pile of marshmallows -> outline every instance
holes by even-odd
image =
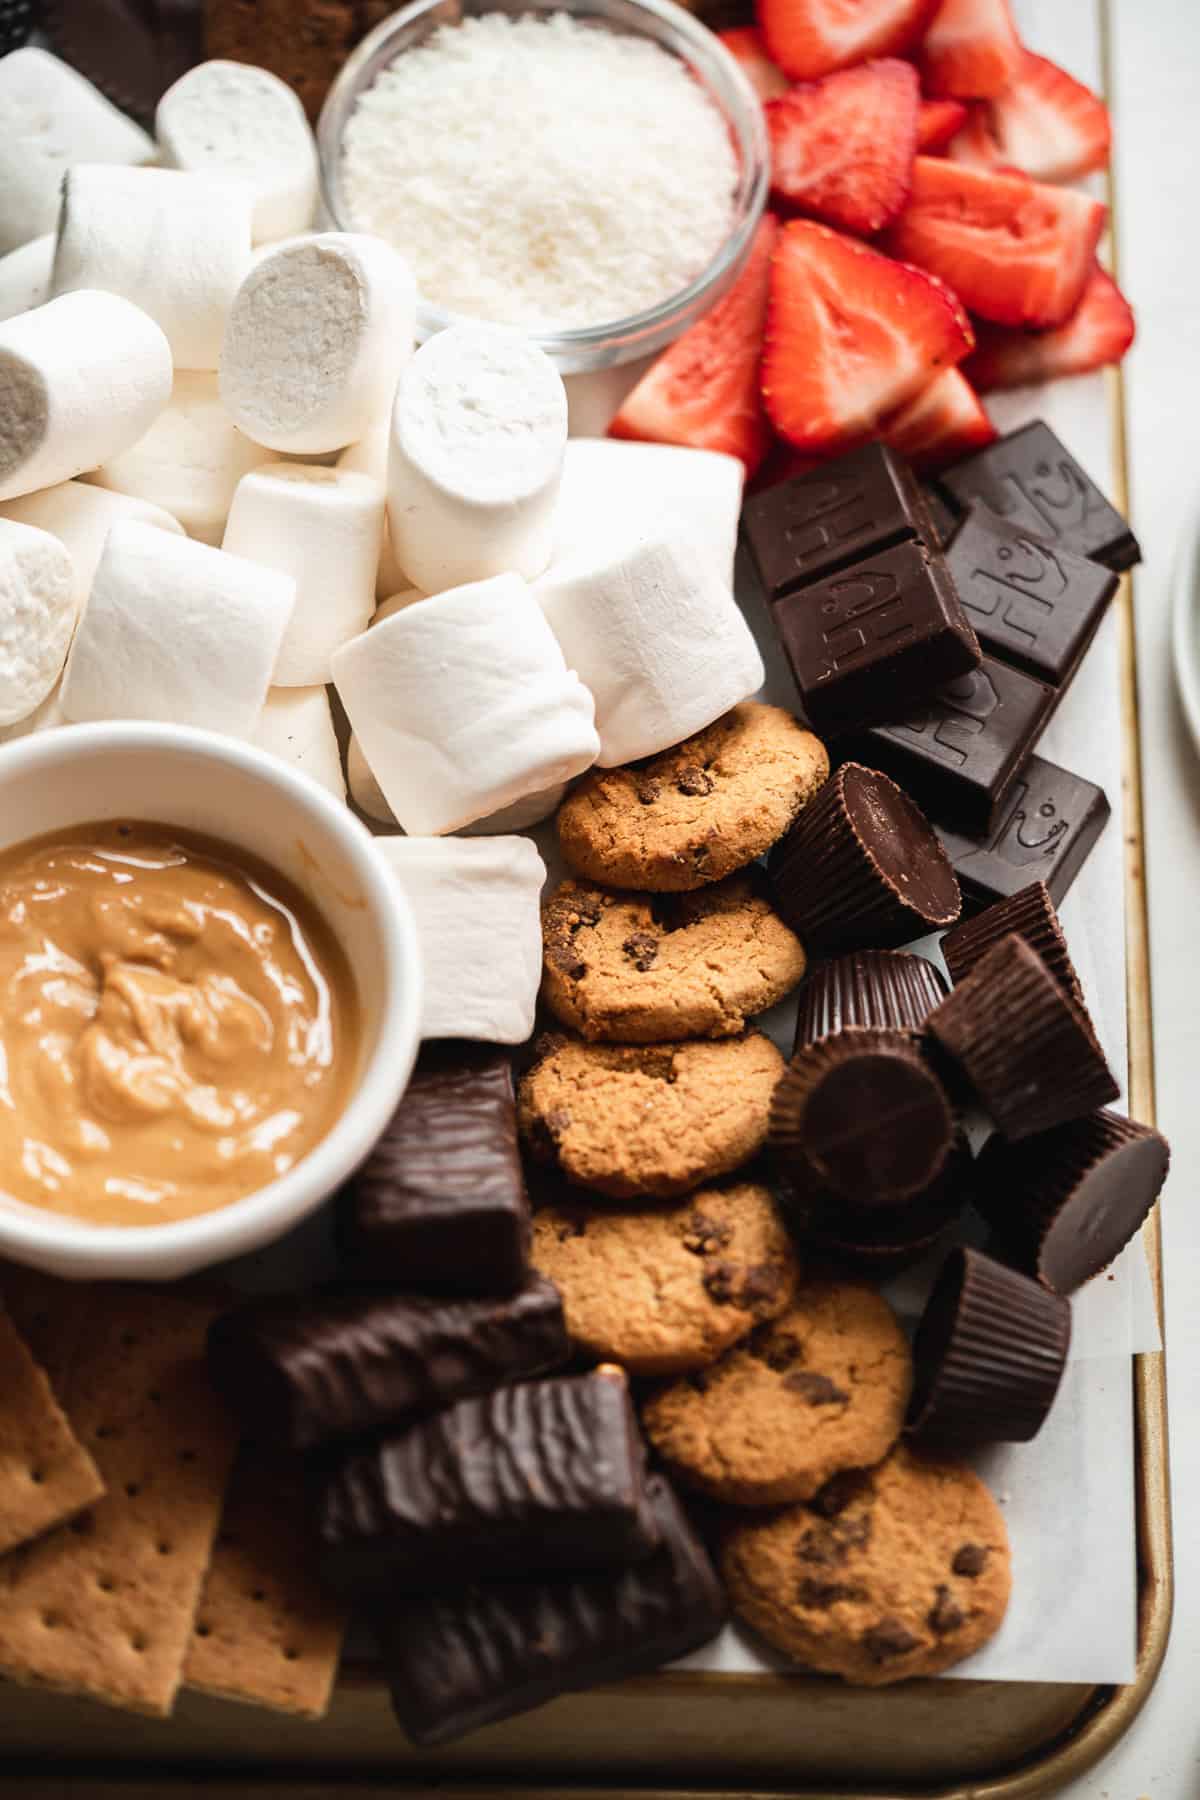
[[[216,61],[191,70],[161,100],[156,145],[53,56],[23,49],[0,61],[0,329],[0,725],[8,735],[86,721],[150,718],[255,740],[346,796],[326,683],[336,687],[353,729],[347,768],[356,804],[410,835],[386,841],[422,925],[428,970],[425,1033],[517,1041],[531,1031],[541,955],[536,903],[545,871],[533,845],[521,837],[447,838],[465,827],[513,833],[549,815],[572,776],[654,754],[702,728],[762,684],[763,663],[731,591],[742,465],[723,454],[568,437],[562,378],[537,346],[502,328],[463,323],[414,348],[416,294],[408,264],[380,238],[309,230],[317,204],[316,147],[296,96],[266,71]],[[21,143],[22,105],[33,105],[43,123]]]

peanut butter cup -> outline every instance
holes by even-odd
[[[810,973],[800,989],[795,1051],[849,1027],[896,1029],[920,1033],[929,1014],[945,997],[949,989],[940,971],[928,959],[903,951],[863,949],[819,963]]]
[[[1086,1009],[1082,988],[1075,970],[1050,892],[1045,883],[1037,880],[970,919],[962,921],[942,939],[941,949],[953,981],[959,984],[1003,937],[1016,932],[1040,957],[1068,997],[1081,1009]]]

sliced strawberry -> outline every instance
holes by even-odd
[[[1107,164],[1111,141],[1111,123],[1107,107],[1095,93],[1048,59],[1024,50],[1016,75],[1008,87],[993,99],[976,103],[968,128],[951,144],[949,156],[976,166],[1015,166],[1034,178],[1046,181],[1068,181]]]
[[[1022,47],[1006,0],[943,0],[921,45],[922,84],[930,95],[964,98],[991,97],[1001,92],[1016,74]]]
[[[760,98],[765,102],[773,99],[786,92],[790,86],[788,78],[771,60],[760,32],[755,27],[736,27],[717,33],[721,41],[738,62]]]
[[[921,470],[938,468],[994,441],[998,434],[978,396],[958,368],[947,369],[903,407],[882,422],[877,433],[884,443],[908,458]]]
[[[972,312],[1001,324],[1048,327],[1063,323],[1076,308],[1090,274],[1106,215],[1104,206],[1080,193],[1035,182],[1022,175],[973,169],[944,159],[916,157],[909,202],[887,235],[891,253],[926,269],[948,283]]]
[[[790,207],[848,231],[868,235],[882,229],[901,211],[907,197],[915,148],[919,91],[916,72],[910,63],[892,57],[836,73],[815,82],[797,85],[765,108],[772,155],[772,185],[776,196]]]
[[[916,44],[939,0],[756,0],[758,17],[770,57],[793,80],[811,80],[870,58],[902,53]]]
[[[760,395],[759,376],[772,253],[778,228],[776,220],[768,214],[759,223],[747,262],[734,287],[659,357],[628,396],[609,428],[611,436],[719,450],[739,457],[752,474],[768,450],[772,438]]]
[[[944,369],[957,363],[973,343],[970,323],[954,295],[938,280],[821,225],[797,220],[781,228],[772,264],[762,386],[768,413],[778,432],[797,448],[811,452],[843,447],[874,427]]]
[[[931,154],[943,150],[961,129],[967,118],[967,106],[958,100],[945,99],[941,100],[922,100],[917,115],[917,152]]]
[[[1065,324],[1051,331],[1029,332],[983,323],[978,328],[976,349],[963,368],[980,390],[1014,387],[1092,371],[1121,360],[1135,338],[1135,322],[1132,310],[1112,278],[1096,266],[1077,309]]]

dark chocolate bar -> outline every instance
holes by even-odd
[[[891,775],[935,821],[943,821],[968,834],[989,832],[999,820],[1023,767],[1057,703],[1057,691],[988,655],[980,667],[956,678],[893,722],[879,724],[845,742],[845,753]]]
[[[789,661],[807,722],[819,735],[834,736],[896,717],[941,686],[979,666],[981,651],[940,552],[912,539],[878,551],[781,599],[774,609],[774,621]]]
[[[657,1476],[648,1483],[662,1545],[655,1554],[623,1571],[529,1582],[476,1584],[377,1610],[374,1619],[396,1715],[411,1741],[422,1746],[444,1743],[493,1722],[537,1706],[564,1692],[647,1672],[708,1642],[723,1625],[727,1609],[723,1590],[704,1549],[664,1480]]]
[[[1003,437],[938,476],[938,486],[960,514],[977,501],[1018,527],[1121,572],[1140,561],[1140,549],[1128,525],[1044,421],[1039,420]]]
[[[946,550],[946,560],[960,600],[985,652],[1060,690],[1071,680],[1118,586],[1118,575],[1101,563],[1077,554],[1063,544],[1056,545],[995,514],[981,504],[972,507]]]
[[[928,512],[933,534],[929,540],[931,544],[944,548],[948,545],[958,528],[959,517],[935,486],[924,485],[921,490]]]
[[[904,541],[919,540],[933,546],[937,541],[926,498],[904,460],[878,442],[872,442],[808,473],[775,484],[745,501],[741,524],[765,593],[773,602],[856,561]]]
[[[965,916],[1010,896],[1036,879],[1044,882],[1055,904],[1060,904],[1109,819],[1110,807],[1100,787],[1034,754],[1029,758],[992,832],[973,837],[938,826],[938,834],[960,882]]]
[[[940,970],[926,959],[906,951],[863,949],[817,963],[810,971],[800,990],[794,1051],[848,1027],[893,1028],[919,1033],[928,1015],[949,991]]]
[[[216,1319],[208,1335],[208,1367],[213,1384],[250,1436],[298,1451],[366,1435],[566,1361],[569,1348],[560,1296],[552,1283],[536,1276],[515,1294],[504,1298],[456,1300],[359,1292],[249,1300]]]
[[[645,1453],[623,1370],[608,1365],[585,1375],[538,1380],[463,1401],[398,1435],[349,1453],[333,1468],[317,1505],[323,1571],[331,1587],[353,1600],[442,1589],[475,1579],[528,1579],[555,1571],[582,1572],[627,1564],[651,1553],[658,1544],[657,1525],[645,1487]]]
[[[402,1283],[405,1288],[467,1294],[506,1293],[518,1288],[527,1275],[530,1216],[519,1154],[511,1060],[505,1052],[480,1044],[446,1042],[424,1046],[408,1089],[383,1137],[338,1199],[336,1211],[339,1244],[348,1275],[365,1281]]]

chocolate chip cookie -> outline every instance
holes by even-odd
[[[807,962],[800,940],[778,917],[749,871],[692,894],[628,894],[578,881],[565,881],[543,905],[544,973],[543,998],[558,1017],[593,1041],[648,1043],[690,1037],[723,1037],[740,1034],[748,1018],[781,1001],[803,976]]]
[[[829,760],[823,744],[782,709],[746,701],[676,747],[630,767],[593,771],[585,776],[558,812],[558,831],[562,850],[573,869],[587,879],[624,888],[664,892],[696,890],[731,874],[759,857],[783,835],[829,774]]]
[[[534,1156],[557,1167],[569,1181],[616,1199],[677,1196],[734,1170],[763,1147],[772,1093],[784,1066],[780,1053],[766,1037],[752,1030],[735,1039],[635,1046],[595,1044],[557,1034],[546,1035],[535,1049],[537,1059],[520,1084],[518,1114],[522,1135]]]
[[[661,1388],[643,1407],[643,1423],[649,1439],[682,1483],[724,1502],[748,1506],[776,1505],[811,1497],[842,1470],[871,1466],[884,1458],[899,1437],[911,1384],[909,1344],[887,1303],[875,1290],[855,1283],[821,1280],[801,1284],[791,1307],[774,1322],[758,1328],[706,1370]]]
[[[1007,1608],[1012,1576],[1005,1523],[991,1495],[971,1470],[960,1464],[924,1459],[901,1446],[879,1468],[837,1478],[805,1504],[737,1522],[725,1542],[721,1566],[735,1613],[774,1647],[812,1669],[865,1685],[885,1685],[911,1677],[936,1675],[976,1651],[996,1633]]]
[[[755,1327],[788,1309],[799,1273],[788,1233],[766,1188],[750,1183],[700,1190],[677,1204],[619,1211],[582,1204],[551,1206],[534,1217],[533,1266],[553,1281],[561,1294],[571,1340],[593,1357],[617,1361],[634,1375],[669,1376],[708,1364]]]

